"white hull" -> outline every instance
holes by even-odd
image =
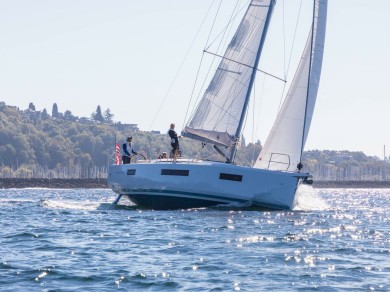
[[[109,187],[119,195],[127,195],[135,203],[141,207],[156,209],[169,209],[205,207],[222,204],[238,203],[259,206],[271,209],[293,209],[296,190],[301,180],[307,178],[309,174],[265,170],[217,162],[180,160],[174,163],[170,160],[153,160],[149,162],[110,166],[108,180]]]

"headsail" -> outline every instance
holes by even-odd
[[[310,127],[318,89],[321,72],[325,35],[327,8],[327,0],[316,0],[314,7],[313,24],[301,59],[298,68],[284,102],[270,133],[256,162],[254,167],[275,170],[282,170],[295,171],[301,160],[302,153]]]
[[[199,140],[225,146],[233,146],[237,141],[237,133],[240,129],[240,121],[246,110],[245,106],[248,93],[250,93],[252,76],[256,70],[259,55],[261,51],[263,43],[275,0],[252,0],[238,28],[225,53],[210,84],[204,94],[196,110],[190,120],[187,124],[182,134],[188,137]]]

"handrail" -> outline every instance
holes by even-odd
[[[287,165],[286,171],[288,170],[291,164],[290,157],[288,154],[280,153],[271,153],[270,156],[270,158],[268,162],[268,166],[267,169],[271,168],[270,167],[270,164],[273,163],[283,164]],[[288,162],[277,161],[276,159],[274,162],[273,157],[274,155],[281,156],[286,156],[288,158]]]

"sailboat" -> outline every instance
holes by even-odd
[[[302,155],[312,118],[320,79],[324,46],[327,9],[327,0],[314,0],[311,29],[298,66],[290,87],[268,137],[256,161],[252,167],[237,165],[235,159],[243,128],[251,94],[276,0],[251,0],[239,25],[220,62],[215,74],[193,114],[183,130],[182,135],[205,143],[210,143],[223,156],[225,161],[214,161],[190,159],[159,159],[123,165],[110,165],[107,185],[118,195],[115,204],[124,195],[140,207],[160,209],[196,208],[227,204],[237,204],[251,205],[274,210],[292,210],[296,203],[296,194],[298,186],[309,179],[312,175],[302,172]],[[227,155],[221,148],[230,150]]]

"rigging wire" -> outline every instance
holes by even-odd
[[[187,107],[185,116],[183,121],[182,128],[183,130],[185,122],[187,119],[188,112],[191,104],[195,89],[195,88],[200,71],[204,56],[204,50],[202,54],[202,55],[198,68],[194,83],[191,93],[190,98],[190,100]],[[206,46],[210,39],[212,30],[215,24],[217,17],[219,13],[222,2],[222,0],[220,0],[220,2],[217,9],[216,15],[214,18],[214,20],[207,39],[206,42],[205,46]],[[211,6],[210,5],[209,12],[213,5],[215,1],[214,0]],[[206,17],[208,14],[207,12]]]
[[[240,14],[247,6],[248,8],[249,2],[252,0],[248,0],[245,5],[241,5],[243,6],[235,13],[235,11],[239,5],[240,0],[239,2],[238,0],[235,6],[231,17],[229,21],[226,26],[222,29],[220,33],[216,35],[215,39],[211,42],[209,46],[204,48],[206,51],[218,40],[221,35],[223,35],[222,40],[229,26],[231,31],[232,27],[231,26],[232,23]],[[225,38],[225,42],[227,41]]]
[[[224,27],[223,32],[219,33],[217,37],[214,40],[208,47],[204,49],[203,54],[207,51],[214,42],[222,35],[220,42],[217,47],[216,51],[218,52],[219,51],[221,47],[223,47],[222,43],[227,41],[226,36],[228,28],[232,29],[232,24],[233,20],[237,17],[237,15],[242,9],[242,8],[237,12],[236,13],[237,8],[239,5],[240,1],[238,1],[235,6],[233,10],[227,25]],[[214,67],[214,63],[216,60],[217,56],[215,54],[213,59],[211,63],[210,64],[206,75],[201,86],[195,102],[199,106],[198,102],[200,98],[201,94],[204,90],[205,85],[207,81],[211,71]],[[197,107],[194,107],[191,117],[193,116],[196,111]],[[196,80],[194,86],[195,86],[197,82]],[[216,19],[217,15],[216,15],[214,20]],[[210,33],[210,35],[212,30],[211,28]],[[221,1],[220,5],[222,2],[222,0]]]
[[[283,1],[283,30],[284,50],[284,74],[285,78],[283,79],[287,80],[287,76],[290,68],[293,50],[295,43],[296,36],[298,28],[298,25],[300,17],[302,5],[303,0],[301,0],[298,12],[297,19],[294,32],[292,45],[291,46],[290,54],[287,67],[286,69],[286,39],[285,22],[285,18],[284,14],[285,10],[285,1]],[[286,88],[287,82],[285,82],[283,88],[280,99],[279,103],[278,112],[280,111],[282,105],[284,94]]]
[[[267,75],[265,74],[263,74],[263,79],[260,96],[259,104],[258,109],[259,107],[259,113],[258,113],[255,125],[253,125],[252,141],[254,145],[252,153],[252,166],[253,166],[257,159],[257,157],[255,161],[254,155],[255,157],[256,143],[255,141],[254,143],[254,133],[258,133],[258,128],[261,115],[262,104],[264,96],[265,85],[267,80]],[[255,120],[255,112],[253,115],[253,123]],[[254,102],[254,106],[253,110],[254,112],[256,107]],[[255,91],[255,87],[253,87],[254,93]]]
[[[261,92],[260,96],[260,100],[259,103],[260,103],[259,107],[260,111],[257,119],[256,126],[257,124],[256,129],[256,134],[258,131],[258,127],[260,119],[261,114],[261,110],[263,107],[261,106],[263,102],[265,89],[267,78],[265,77],[267,77],[264,73],[263,77],[264,76],[262,84]]]
[[[300,17],[302,5],[303,0],[301,0],[298,12],[297,20],[294,33],[292,46],[291,49],[289,59],[287,70],[287,72],[289,71],[291,63],[293,48],[295,44],[295,41],[298,28],[298,25]]]
[[[283,1],[282,8],[282,12],[283,18],[282,16],[283,22],[283,36],[284,34],[283,41],[283,57],[284,73],[284,77],[285,81],[287,79],[286,66],[286,46],[285,29],[284,31],[285,25],[285,1]],[[280,105],[279,106],[280,108]]]
[[[254,82],[253,89],[253,106],[252,129],[252,135],[251,139],[253,144],[253,146],[255,146],[254,141],[255,123],[255,114],[256,96],[256,85]],[[253,147],[251,162],[251,166],[255,165],[254,164],[255,148],[256,147]]]
[[[215,0],[214,0],[210,6],[207,12],[202,21],[200,26],[197,31],[197,32],[188,49],[173,79],[168,89],[163,98],[163,100],[160,105],[149,127],[150,131],[158,115],[168,96],[180,72],[195,42],[200,31],[203,26],[208,15]]]

